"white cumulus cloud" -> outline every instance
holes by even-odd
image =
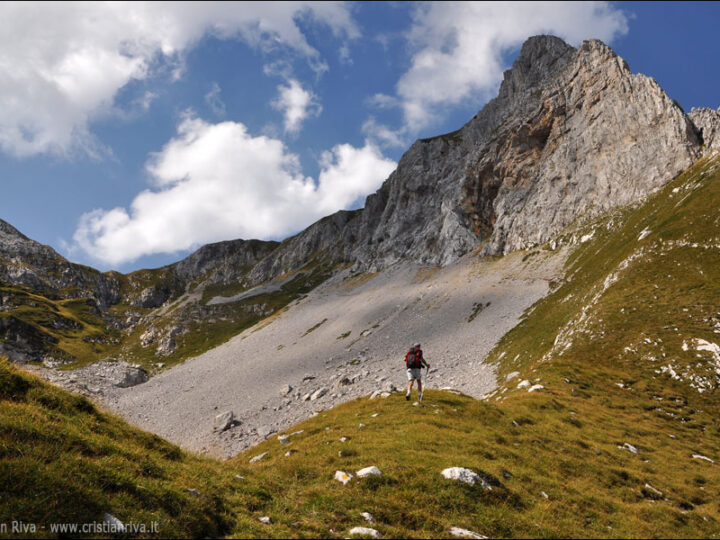
[[[95,258],[109,264],[120,264],[148,254],[177,252],[211,242],[233,238],[279,238],[298,231],[320,218],[340,209],[349,207],[360,198],[376,190],[397,164],[384,157],[376,147],[367,143],[360,148],[341,143],[321,155],[318,181],[302,174],[298,156],[289,152],[281,141],[267,136],[251,136],[243,124],[230,121],[213,124],[187,115],[178,126],[178,134],[148,161],[147,168],[154,186],[137,195],[129,208],[97,209],[82,216],[74,236],[75,244]]]
[[[575,45],[586,39],[597,38],[608,42],[628,31],[627,19],[623,12],[607,2],[434,2],[419,4],[413,14],[413,22],[407,37],[412,54],[409,69],[401,75],[396,85],[396,96],[377,95],[374,99],[377,105],[385,107],[395,104],[403,111],[404,125],[394,131],[397,138],[406,138],[441,119],[450,107],[471,101],[481,104],[494,96],[502,79],[503,70],[509,67],[503,63],[503,56],[533,35],[544,34],[556,35]],[[371,124],[372,132],[379,134],[378,139],[390,144],[394,139],[387,134],[388,127]]]
[[[292,51],[308,60],[315,71],[321,72],[328,67],[317,50],[308,43],[298,23],[312,21],[328,27],[333,35],[344,40],[358,37],[359,32],[346,5],[332,2],[49,2],[1,2],[0,7],[0,149],[17,156],[28,156],[43,153],[66,155],[73,152],[97,153],[98,145],[90,129],[91,122],[111,110],[118,91],[133,80],[145,79],[161,66],[176,67],[175,72],[182,73],[182,55],[207,33],[222,39],[239,39],[264,52]]]
[[[296,134],[300,131],[302,124],[307,118],[319,116],[322,110],[321,106],[316,95],[312,92],[303,88],[299,81],[295,79],[289,79],[287,85],[278,85],[278,97],[272,104],[275,109],[283,111],[284,115],[284,129],[286,133],[292,134]]]

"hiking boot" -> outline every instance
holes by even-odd
[[[405,397],[406,401],[409,401],[410,399],[410,393],[408,392]]]

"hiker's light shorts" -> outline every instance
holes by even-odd
[[[414,380],[421,381],[421,378],[422,368],[408,368],[407,370],[408,380],[410,381]]]

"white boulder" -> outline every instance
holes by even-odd
[[[381,538],[380,533],[376,530],[371,528],[363,527],[355,527],[349,531],[349,536],[369,536],[373,538]]]
[[[346,485],[352,479],[352,475],[343,471],[338,470],[335,474],[334,479],[340,482],[344,485]]]
[[[375,522],[374,516],[371,513],[367,512],[362,512],[361,515],[368,523],[372,524],[376,523]]]
[[[259,461],[268,454],[265,452],[261,454],[254,457],[250,459],[249,463],[254,463]]]
[[[465,468],[457,467],[445,468],[441,473],[442,476],[448,479],[464,482],[470,485],[474,485],[479,482],[484,489],[491,490],[492,488],[489,483],[472,470]]]
[[[487,539],[488,537],[479,534],[469,530],[457,527],[451,527],[449,531],[451,535],[458,537],[464,538],[481,539]]]
[[[359,478],[362,478],[373,475],[380,476],[383,474],[376,466],[370,466],[357,471],[356,474]]]

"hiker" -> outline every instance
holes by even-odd
[[[424,359],[420,343],[416,343],[406,354],[405,359],[409,383],[406,395],[406,400],[409,400],[414,381],[417,380],[418,386],[418,399],[422,402],[423,397],[421,377],[421,373],[423,365],[429,369],[430,365]]]

